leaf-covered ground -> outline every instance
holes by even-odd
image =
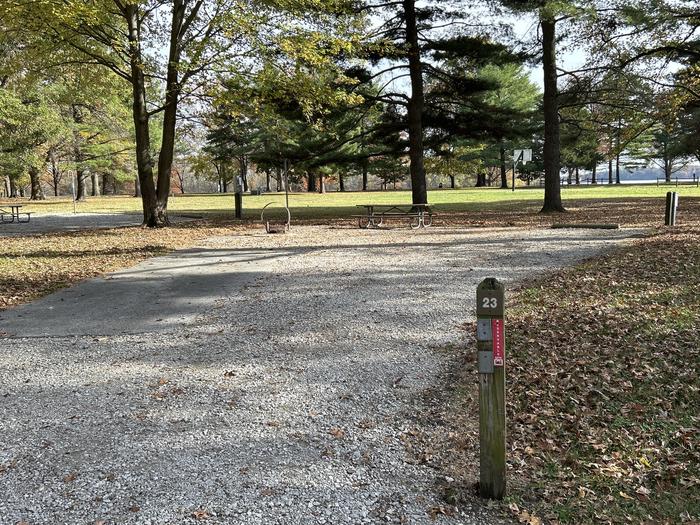
[[[147,258],[165,254],[175,249],[188,247],[200,240],[213,235],[231,233],[242,227],[221,225],[206,222],[181,224],[170,228],[154,230],[135,227],[23,236],[19,237],[0,237],[0,310],[35,299],[76,282],[133,265]]]
[[[520,521],[535,525],[539,523],[696,523],[700,522],[700,288],[700,227],[689,227],[659,232],[607,255],[527,284],[510,294],[507,321],[508,498],[505,503]],[[479,413],[471,344],[450,405],[450,476],[457,478],[456,487],[465,486],[478,478],[478,439],[468,415]],[[472,339],[474,326],[468,326],[467,341]],[[471,434],[459,430],[472,428]]]

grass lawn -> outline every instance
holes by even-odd
[[[435,206],[438,212],[461,213],[480,211],[490,212],[533,213],[538,212],[543,196],[543,189],[518,189],[514,192],[492,188],[470,188],[454,190],[437,190],[429,192],[429,202]],[[294,219],[323,219],[345,217],[358,213],[357,204],[406,204],[411,202],[411,195],[409,191],[368,192],[298,193],[290,195],[290,207]],[[661,206],[666,192],[672,189],[679,192],[682,201],[688,197],[700,199],[700,188],[688,185],[661,187],[654,185],[598,185],[600,186],[563,187],[562,194],[565,204],[575,209],[595,200],[616,201],[659,200]],[[233,194],[187,194],[172,197],[169,201],[170,212],[211,216],[231,215],[233,207]],[[84,202],[76,203],[77,212],[137,213],[141,211],[141,199],[127,196],[108,196],[88,199]],[[23,211],[35,213],[73,213],[73,204],[70,198],[51,198],[45,201],[35,202],[23,201]],[[284,202],[284,194],[272,193],[259,196],[244,195],[244,209],[248,217],[252,219],[259,217],[261,208],[270,201],[281,207]]]

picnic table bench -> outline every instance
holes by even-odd
[[[366,213],[359,215],[352,215],[358,218],[358,226],[363,229],[372,228],[378,228],[383,225],[384,219],[391,218],[409,218],[413,229],[431,226],[433,214],[431,208],[428,204],[385,205],[367,204],[356,206],[364,209]]]
[[[21,223],[26,223],[30,222],[31,212],[19,212],[23,205],[11,205],[6,206],[10,208],[10,212],[0,207],[0,223],[12,223],[16,222]],[[23,220],[22,216],[27,216]],[[9,219],[7,218],[9,215]]]

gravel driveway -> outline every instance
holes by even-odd
[[[189,315],[163,329],[132,329],[129,334],[114,333],[104,311],[76,302],[69,317],[58,307],[46,310],[44,301],[59,301],[70,289],[22,309],[22,316],[51,327],[53,313],[65,316],[63,335],[41,334],[0,338],[0,523],[59,524],[143,524],[220,523],[224,524],[499,523],[488,507],[467,504],[450,516],[431,517],[443,504],[435,487],[441,472],[412,458],[404,446],[426,408],[425,390],[436,385],[455,364],[440,348],[461,341],[460,325],[472,318],[475,284],[488,275],[511,281],[584,259],[634,233],[629,230],[456,230],[446,229],[374,231],[301,226],[283,237],[254,233],[210,240],[200,252],[187,252],[187,268],[208,266],[208,278],[222,283],[197,301],[198,316]],[[138,301],[150,302],[164,295],[163,315],[178,307],[178,279],[152,271],[157,258],[130,271],[152,286]],[[133,328],[139,328],[139,308],[120,307],[112,313]],[[0,331],[11,333],[18,318],[0,321]],[[89,283],[95,295],[110,277]]]

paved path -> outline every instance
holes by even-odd
[[[471,318],[475,285],[486,275],[511,281],[585,258],[629,235],[630,231],[409,230],[373,231],[298,227],[285,237],[251,234],[213,239],[201,248],[147,261],[134,268],[82,284],[1,315],[0,329],[12,335],[0,340],[0,524],[107,523],[194,523],[206,517],[206,523],[285,524],[434,523],[429,512],[443,505],[436,487],[440,466],[417,458],[405,447],[426,423],[419,419],[430,401],[426,395],[457,364],[442,347],[464,343],[459,326]],[[439,516],[437,524],[499,523],[488,509],[474,502],[461,505],[452,516]]]

